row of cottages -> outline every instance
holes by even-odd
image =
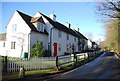
[[[83,51],[87,50],[88,46],[88,39],[79,32],[79,31],[71,29],[70,27],[70,23],[66,23],[66,25],[64,25],[56,21],[56,15],[52,14],[48,17],[43,14],[39,12],[38,12],[32,17],[17,10],[15,12],[10,20],[7,25],[7,33],[6,38],[5,49],[6,53],[4,55],[15,57],[20,57],[21,53],[22,52],[26,52],[28,53],[28,57],[30,57],[30,50],[34,44],[35,44],[39,41],[43,42],[42,43],[43,48],[46,50],[50,50],[51,54],[51,56],[58,56],[63,55],[66,53],[71,53]],[[3,54],[2,52],[1,54]]]

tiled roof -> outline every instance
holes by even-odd
[[[38,21],[41,17],[34,17],[36,18],[31,18],[31,21],[29,22],[34,22]]]
[[[0,40],[5,40],[6,38],[6,33],[1,33],[0,36]]]
[[[39,12],[40,14],[46,18],[49,22],[51,24],[56,28],[65,32],[69,34],[73,35],[77,37],[80,37],[76,32],[62,24],[56,21],[54,21],[48,17],[43,14]]]
[[[80,35],[79,36],[86,39],[87,40],[88,40],[84,35],[79,32],[75,30],[76,33]]]
[[[45,34],[49,35],[48,34],[48,32],[46,30],[43,32],[38,31],[34,25],[30,22],[32,17],[21,12],[17,10],[17,11],[23,19],[31,29],[33,31]]]
[[[43,20],[42,16],[40,17],[35,17],[31,18],[31,21],[29,21],[33,23],[38,21],[45,24],[44,20]]]
[[[50,24],[52,24],[56,28],[67,33],[76,36],[76,37],[81,37],[82,36],[83,38],[88,39],[85,36],[80,33],[81,32],[75,31],[56,21],[53,21],[52,19],[39,12],[43,16],[49,21]],[[31,23],[31,20],[34,21],[38,20],[41,17],[34,18],[30,16],[25,14],[17,10],[17,11],[24,20],[28,25],[31,28],[32,31],[39,32],[39,31],[37,31],[36,27]],[[43,34],[48,34],[48,32],[46,30],[44,32],[40,32],[40,33],[43,33]],[[33,19],[33,20],[32,20]]]

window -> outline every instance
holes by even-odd
[[[76,37],[74,37],[74,41],[76,41]]]
[[[62,33],[59,29],[58,32],[58,37],[61,37]]]
[[[13,24],[12,27],[12,32],[16,32],[17,28],[17,24]]]
[[[61,51],[61,44],[59,44],[58,47],[58,51]]]
[[[40,46],[43,47],[43,42],[41,42]]]
[[[15,49],[15,43],[17,42],[11,42],[11,49]]]
[[[3,47],[5,47],[5,42],[3,42]]]
[[[69,51],[69,44],[66,45],[66,50]]]
[[[44,32],[44,24],[40,22],[37,22],[37,30],[40,31]]]
[[[67,33],[67,40],[69,40],[69,35]]]
[[[43,47],[43,42],[39,41],[36,42],[39,43],[40,47]]]

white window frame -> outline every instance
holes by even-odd
[[[40,31],[44,32],[44,24],[40,22],[37,22],[37,30]]]
[[[74,41],[78,40],[76,39],[78,38],[74,37]]]
[[[12,27],[12,32],[16,32],[17,30],[17,24],[13,24]]]
[[[58,44],[58,51],[61,51],[61,44]]]
[[[5,47],[5,42],[3,42],[3,47]]]
[[[59,29],[58,31],[58,37],[61,37],[62,35],[62,33]]]
[[[65,35],[67,36],[67,40],[69,40],[69,34]]]
[[[15,40],[14,42],[11,42],[11,49],[15,49],[16,45],[16,44]]]
[[[66,46],[66,50],[68,53],[69,49],[69,44],[67,44]]]

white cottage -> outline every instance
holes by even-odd
[[[52,14],[48,17],[43,14],[39,12],[38,12],[32,17],[17,10],[15,12],[10,20],[7,25],[6,45],[5,49],[9,51],[9,52],[6,53],[7,56],[18,57],[20,57],[23,52],[27,52],[30,58],[30,50],[34,44],[35,44],[39,41],[43,42],[42,43],[43,48],[46,50],[50,50],[51,52],[51,56],[58,56],[66,54],[64,53],[69,53],[78,52],[78,39],[79,35],[74,31],[70,28],[70,24],[68,23],[65,25],[62,24],[56,21],[56,15]]]

